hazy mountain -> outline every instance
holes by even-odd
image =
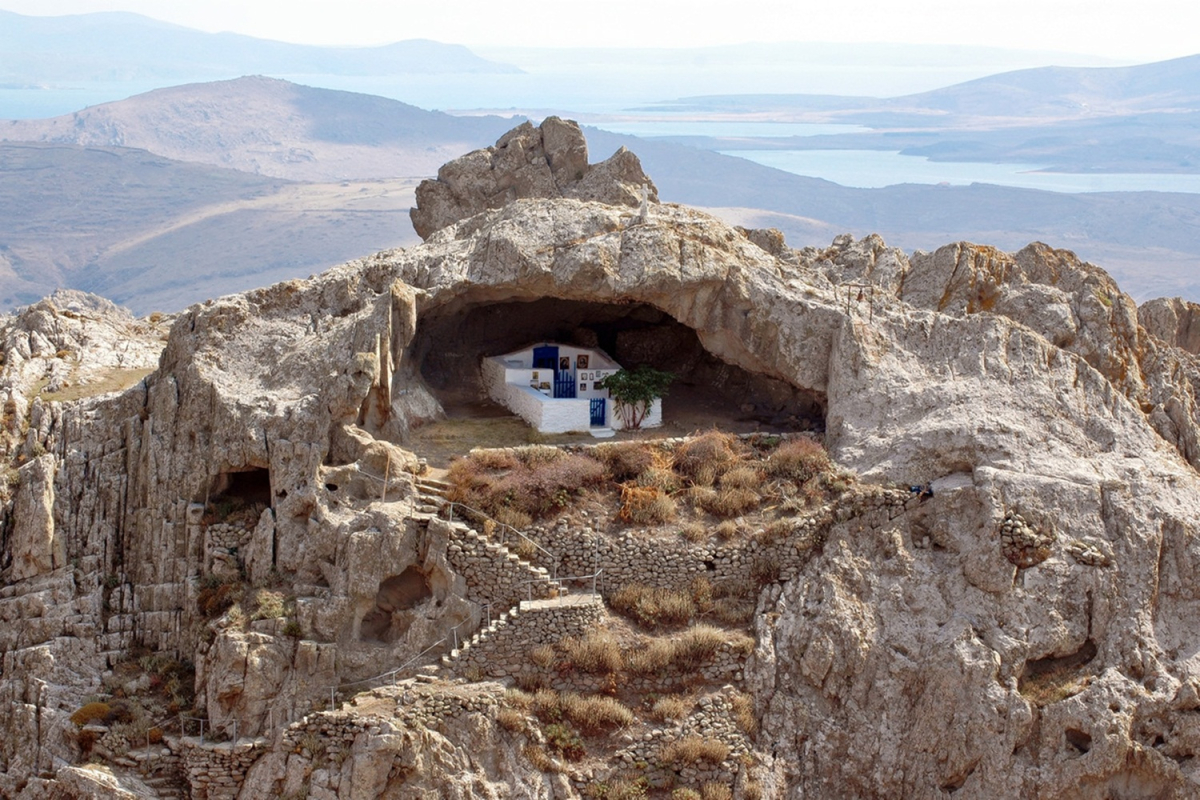
[[[143,148],[162,156],[296,180],[315,181],[429,175],[448,159],[489,143],[514,124],[512,120],[492,116],[459,118],[374,96],[307,87],[264,77],[247,77],[228,81],[188,85],[158,90],[53,119],[0,122],[0,140],[46,142]]]
[[[142,150],[68,145],[0,143],[0,306],[6,308],[34,301],[61,286],[97,291],[140,312],[177,309],[206,298],[317,272],[333,264],[381,249],[417,241],[406,221],[412,199],[412,181],[317,184],[296,184],[237,171],[169,160]]]
[[[416,240],[407,217],[416,177],[433,174],[441,162],[492,142],[514,122],[495,118],[464,118],[426,112],[381,98],[300,87],[280,81],[255,78],[163,90],[47,122],[0,123],[5,137],[34,136],[61,144],[0,145],[0,303],[25,303],[60,285],[96,291],[140,310],[173,310],[207,297],[318,271],[341,261]],[[781,227],[793,246],[826,246],[835,232],[882,233],[891,245],[930,249],[960,238],[1015,249],[1035,239],[1071,249],[1117,274],[1136,297],[1178,294],[1200,300],[1200,195],[1155,193],[1065,194],[983,185],[960,187],[905,185],[873,190],[848,188],[693,147],[588,130],[592,161],[603,160],[623,144],[638,153],[664,200],[712,207],[739,224]],[[114,143],[140,146],[155,153],[112,147]],[[288,182],[266,174],[316,180]],[[217,169],[216,163],[262,174]]]
[[[70,81],[112,81],[156,79],[185,80],[224,78],[256,73],[325,73],[333,75],[386,75],[399,72],[424,74],[447,73],[518,73],[517,68],[480,58],[463,46],[414,39],[379,47],[319,47],[272,41],[231,33],[206,33],[130,13],[112,12],[53,17],[27,16],[0,10],[0,82],[21,84]]]
[[[926,127],[946,126],[957,121],[947,115],[992,118],[1075,118],[1200,108],[1200,54],[1161,62],[1123,67],[1041,67],[1000,73],[924,92],[886,98],[816,94],[734,94],[686,97],[651,107],[659,110],[716,111],[740,113],[769,110],[783,114],[807,111],[838,115],[839,120],[868,124],[879,114],[924,114]],[[941,112],[937,117],[929,117],[930,112]]]

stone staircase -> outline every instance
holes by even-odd
[[[447,500],[447,495],[452,486],[447,482],[427,476],[418,476],[416,480],[417,498],[416,509],[417,513],[438,514]]]
[[[523,601],[477,632],[472,638],[441,658],[441,670],[456,674],[473,667],[493,677],[504,677],[520,673],[527,663],[528,650],[543,644],[553,644],[568,636],[581,636],[605,614],[602,598],[590,593],[578,593],[543,599]]]
[[[480,601],[509,606],[520,602],[522,598],[533,599],[556,597],[564,592],[561,584],[552,578],[548,571],[523,559],[502,543],[496,542],[479,532],[466,522],[456,520],[446,524],[452,533],[447,555],[452,564],[466,578],[469,589],[474,589]]]

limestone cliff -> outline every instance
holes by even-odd
[[[964,242],[909,258],[874,237],[793,251],[769,233],[737,230],[693,209],[638,199],[625,175],[576,200],[593,171],[565,123],[547,121],[539,132],[522,126],[493,150],[463,157],[488,168],[456,184],[460,163],[419,196],[427,242],[337,267],[322,275],[207,302],[168,320],[140,321],[87,298],[45,301],[3,321],[6,482],[0,598],[0,796],[159,796],[137,781],[81,768],[80,728],[68,717],[110,684],[135,649],[195,663],[195,705],[219,737],[237,738],[241,750],[186,740],[174,752],[194,796],[405,797],[418,790],[463,797],[577,797],[583,782],[537,767],[535,734],[500,734],[492,684],[432,710],[412,710],[458,696],[462,686],[385,688],[343,707],[353,689],[399,681],[387,673],[482,627],[489,603],[513,604],[512,587],[544,581],[539,567],[421,511],[419,456],[403,447],[411,427],[441,414],[437,365],[471,365],[484,352],[456,352],[456,345],[580,329],[580,320],[642,320],[669,338],[682,325],[712,358],[754,375],[764,395],[808,402],[822,411],[829,454],[868,484],[931,486],[925,502],[829,510],[819,547],[757,596],[756,645],[741,674],[760,734],[750,754],[759,797],[1196,797],[1200,788],[1200,421],[1195,406],[1200,377],[1187,308],[1151,306],[1141,313],[1103,271],[1040,243],[1012,255]],[[226,578],[294,598],[276,613],[256,594],[263,616],[236,624],[219,594]],[[516,319],[523,304],[549,303],[556,316]],[[752,796],[745,770],[732,783],[738,796]],[[335,709],[312,716],[334,688]]]

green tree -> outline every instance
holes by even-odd
[[[666,396],[669,385],[676,378],[673,373],[662,371],[644,365],[631,369],[622,369],[596,383],[597,388],[607,389],[618,413],[626,429],[639,429],[649,412],[654,400]]]

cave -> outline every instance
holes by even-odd
[[[219,473],[214,479],[209,490],[210,501],[223,500],[233,500],[245,505],[255,504],[268,506],[272,504],[270,471],[266,468],[251,466]]]
[[[396,613],[410,611],[433,595],[427,576],[415,566],[409,566],[399,574],[387,578],[379,584],[374,607],[363,616],[359,630],[361,640],[368,642],[391,643],[402,637],[411,625],[411,616]]]
[[[515,301],[445,307],[431,310],[422,317],[407,358],[420,365],[420,376],[450,417],[508,414],[507,410],[485,400],[480,371],[481,359],[507,353],[539,341],[551,341],[601,349],[626,368],[647,365],[677,375],[663,403],[665,422],[688,430],[719,425],[726,427],[768,431],[823,430],[826,401],[822,395],[726,362],[704,349],[696,331],[647,303],[603,303],[544,298],[532,301]]]

